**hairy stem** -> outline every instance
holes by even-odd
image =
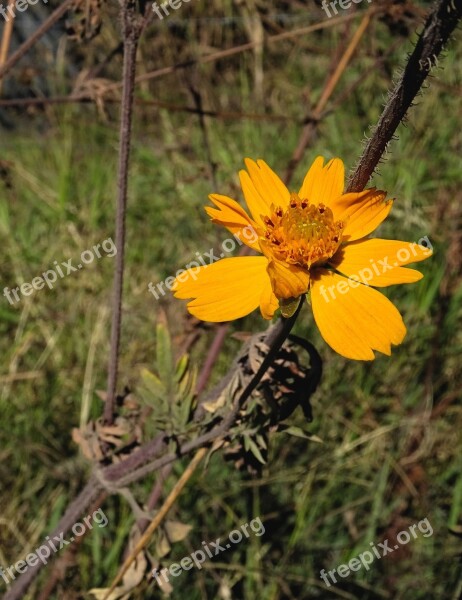
[[[364,151],[350,180],[347,188],[347,192],[358,192],[363,190],[385,152],[386,148],[422,86],[432,67],[438,65],[438,56],[456,27],[462,15],[462,0],[439,0],[427,18],[423,31],[405,68],[403,73],[392,92],[372,136],[366,145]]]
[[[113,307],[107,389],[107,395],[104,408],[104,423],[113,424],[114,414],[120,346],[125,249],[128,176],[131,141],[133,102],[136,68],[136,56],[140,32],[135,4],[131,2],[123,2],[121,11],[124,43],[123,82],[120,129],[118,176],[117,184],[118,188],[116,220],[116,244],[117,252],[113,291]]]

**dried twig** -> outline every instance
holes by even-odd
[[[17,63],[37,42],[54,24],[58,22],[61,17],[65,14],[75,0],[65,0],[45,21],[31,36],[27,38],[21,46],[10,57],[3,66],[0,66],[0,81],[4,76],[4,75],[10,71]]]
[[[166,109],[172,112],[184,112],[192,114],[226,120],[238,120],[247,119],[255,121],[284,122],[296,122],[292,117],[287,115],[255,113],[248,113],[200,109],[190,106],[174,104],[170,102],[155,100],[148,100],[140,98],[134,98],[134,104],[142,106],[152,106]],[[87,93],[64,96],[56,96],[40,98],[16,98],[0,99],[0,107],[9,108],[15,108],[27,106],[39,106],[37,107],[59,104],[70,104],[74,103],[91,104],[95,103],[95,97]],[[104,97],[104,103],[109,104],[116,104],[121,101],[117,98],[110,98]]]
[[[284,179],[287,185],[291,181],[293,174],[305,151],[317,130],[319,122],[325,109],[326,105],[355,51],[371,20],[372,10],[365,14],[346,49],[332,74],[327,80],[317,104],[308,121],[303,129],[297,146],[289,163]]]
[[[13,30],[14,19],[10,16],[6,22],[6,24],[4,27],[0,47],[0,70],[6,62],[11,41],[12,34]],[[7,10],[15,4],[15,0],[8,0]],[[2,93],[3,81],[4,79],[0,78],[0,97]]]
[[[238,54],[255,48],[260,42],[249,42],[244,44],[209,54],[201,57],[197,59],[193,59],[167,67],[143,74],[136,78],[136,83],[138,83],[158,78],[198,64],[204,64],[212,62]],[[274,35],[266,38],[265,43],[271,43],[278,42],[294,38],[324,29],[327,29],[356,18],[354,13],[323,21],[310,26]],[[121,85],[117,83],[110,88],[117,88]]]
[[[197,467],[207,452],[206,448],[202,446],[197,452],[169,494],[161,507],[152,520],[148,527],[126,559],[106,594],[103,600],[107,600],[140,552],[144,549],[155,531],[162,522],[178,498],[186,484],[194,473]]]

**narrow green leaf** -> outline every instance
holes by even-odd
[[[158,323],[156,329],[157,343],[156,364],[160,379],[165,383],[168,390],[172,389],[171,383],[174,376],[174,369],[170,335],[168,330],[162,323]]]

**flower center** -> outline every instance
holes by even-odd
[[[321,203],[317,205],[311,204],[306,199],[300,199],[296,193],[292,193],[290,199],[288,208],[284,211],[281,207],[274,208],[270,217],[265,217],[266,230],[264,236],[269,243],[272,251],[278,259],[310,269],[312,265],[325,263],[337,250],[341,242],[344,225],[343,221],[334,221],[332,210]]]

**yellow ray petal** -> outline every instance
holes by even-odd
[[[286,187],[280,179],[262,159],[256,163],[250,159],[245,159],[245,163],[249,173],[243,170],[239,172],[240,180],[245,199],[250,212],[253,218],[259,225],[263,225],[262,216],[266,216],[270,214],[272,205],[276,206],[280,206],[285,209],[289,203],[290,194]]]
[[[187,306],[190,313],[201,320],[213,322],[219,322],[228,321],[240,318],[255,310],[260,304],[262,293],[268,285],[268,275],[266,271],[267,259],[262,256],[257,257],[236,257],[224,259],[207,266],[188,270],[177,278],[173,284],[172,289],[176,297],[181,299],[194,298]]]
[[[290,198],[290,192],[284,183],[280,178],[268,165],[264,160],[258,158],[257,163],[261,173],[260,178],[263,176],[270,187],[275,198],[274,202],[275,206],[279,206],[284,209],[287,208]]]
[[[205,207],[206,212],[211,218],[212,222],[221,225],[225,227],[247,245],[259,252],[257,224],[250,218],[242,207],[234,200],[228,197],[217,194],[213,194],[208,197],[219,208],[209,207]]]
[[[273,291],[277,298],[284,299],[295,298],[307,292],[309,285],[309,273],[298,266],[289,264],[285,262],[274,259],[268,263],[267,271],[271,281]]]
[[[391,344],[400,344],[405,337],[406,329],[399,311],[384,295],[370,287],[354,282],[330,271],[319,269],[316,277],[311,283],[311,300],[314,317],[323,339],[337,352],[350,359],[363,360],[371,360],[375,358],[373,350],[377,350],[387,355],[391,355]]]
[[[350,242],[358,240],[368,235],[378,227],[388,215],[391,209],[393,204],[391,200],[384,202],[386,196],[386,192],[372,188],[359,193],[351,193],[345,194],[336,200],[331,207],[334,213],[334,218],[345,222],[345,227],[343,233],[343,240]]]
[[[311,203],[323,203],[330,207],[334,200],[343,193],[344,185],[344,166],[342,160],[338,158],[332,159],[323,167],[324,159],[322,156],[318,156],[307,173],[299,193],[300,198],[306,199]]]
[[[279,259],[273,254],[273,250],[265,239],[260,239],[260,247],[268,262],[267,271],[270,278],[273,292],[278,299],[286,299],[295,298],[307,292],[309,287],[309,273],[304,269],[296,265],[291,264]]]
[[[276,297],[272,289],[271,282],[269,277],[267,277],[267,281],[264,286],[262,292],[260,300],[260,310],[262,315],[265,319],[269,320],[273,318],[275,312],[279,307],[278,299]]]
[[[369,285],[379,287],[403,283],[412,283],[420,280],[423,276],[420,272],[412,269],[403,268],[404,265],[424,260],[433,254],[431,250],[415,243],[404,242],[395,240],[373,239],[368,239],[345,245],[328,262],[340,272],[345,275]]]

